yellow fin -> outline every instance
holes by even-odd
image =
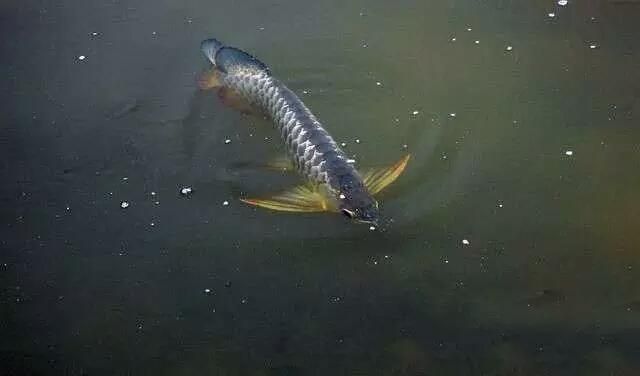
[[[283,171],[287,171],[294,170],[294,166],[292,162],[288,157],[282,156],[271,161],[265,166],[269,168]]]
[[[260,111],[250,104],[241,94],[234,90],[227,87],[223,86],[218,89],[218,96],[222,104],[232,109],[244,114],[253,115],[259,115]]]
[[[211,68],[200,74],[198,78],[198,85],[201,90],[206,90],[214,88],[222,87],[222,72],[215,68]]]
[[[317,192],[305,186],[300,186],[268,199],[241,199],[241,201],[254,206],[265,208],[273,210],[295,212],[320,212],[327,211],[327,204],[323,197]]]
[[[393,165],[389,167],[380,169],[372,169],[363,173],[363,180],[365,185],[371,194],[374,195],[382,191],[399,177],[406,167],[410,158],[410,154],[408,154]]]

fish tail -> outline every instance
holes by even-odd
[[[212,38],[211,39],[207,39],[201,42],[201,49],[205,56],[210,60],[212,64],[217,65],[215,57],[217,52],[224,46],[221,42],[216,39]]]

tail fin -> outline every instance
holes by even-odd
[[[213,38],[207,39],[201,42],[201,50],[205,55],[211,62],[212,64],[216,65],[215,57],[217,52],[224,46],[221,42]]]

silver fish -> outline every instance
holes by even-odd
[[[227,46],[215,39],[207,39],[201,43],[201,50],[213,65],[213,69],[201,81],[201,88],[217,87],[228,90],[235,96],[240,98],[261,111],[273,122],[286,148],[287,155],[297,171],[309,183],[268,199],[257,199],[243,198],[243,202],[256,206],[276,210],[300,212],[315,212],[328,211],[339,212],[356,221],[376,225],[379,217],[379,204],[373,196],[390,184],[402,173],[408,163],[409,154],[391,167],[370,171],[361,175],[350,160],[299,97],[279,80],[271,75],[269,68],[263,63],[249,54],[239,49]]]

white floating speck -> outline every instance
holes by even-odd
[[[384,255],[385,260],[386,259],[389,259],[391,257],[388,255]]]
[[[347,159],[346,162],[350,164],[352,164],[356,163],[356,160],[354,159]]]
[[[470,245],[470,244],[469,240],[465,239],[463,239],[462,242],[463,245]]]
[[[346,147],[347,144],[344,142],[342,142],[341,145],[342,147]]]
[[[303,90],[302,92],[303,94],[307,94],[310,92],[307,90]]]
[[[549,18],[553,18],[555,17],[555,13],[554,12],[550,12],[549,14],[548,12],[548,16]]]
[[[123,181],[127,181],[128,179],[128,177],[123,177],[122,179]]]
[[[70,211],[70,207],[68,205],[66,208],[67,211]]]
[[[509,46],[506,47],[506,51],[512,51],[513,49],[513,47],[509,45]]]
[[[78,60],[79,60],[81,61],[86,59],[86,56],[84,55],[80,55],[79,57],[78,55]]]
[[[406,149],[408,148],[408,145],[407,144],[403,144],[403,148]]]
[[[376,85],[378,86],[382,86],[382,83],[378,81],[377,83],[376,81]]]
[[[469,26],[466,30],[470,32],[471,30],[472,32],[472,28],[470,27]]]
[[[344,199],[347,197],[345,195],[341,193],[340,195],[339,193],[339,197],[340,199]]]
[[[247,303],[247,299],[243,298],[241,301],[241,304],[246,304]]]
[[[122,206],[120,207],[124,209],[128,207],[129,207],[130,204],[126,201],[122,201],[120,206]]]
[[[156,225],[154,224],[156,223],[152,222],[151,221],[150,226],[154,227]]]
[[[265,30],[265,28],[261,26],[262,27],[258,27],[258,30],[263,31]]]
[[[498,207],[501,208],[503,208],[503,203],[498,203]]]
[[[455,113],[450,113],[449,116],[451,117],[455,117],[458,115]]]
[[[573,151],[571,150],[567,150],[566,152],[565,150],[565,155],[567,156],[571,156],[573,155]]]
[[[230,144],[231,143],[231,139],[225,139],[224,143],[226,144]]]
[[[154,192],[153,190],[151,193],[152,196],[155,196],[156,194],[155,190]]]
[[[153,30],[152,35],[156,36],[154,35],[157,35],[157,33],[158,32],[154,31]]]
[[[374,226],[370,226],[369,229],[371,231],[375,231],[376,229],[376,227]]]
[[[225,200],[226,201],[223,201],[222,205],[224,206],[228,206],[229,204],[229,202]]]
[[[97,32],[92,32],[91,35],[94,36],[94,37],[99,35],[99,33]]]
[[[360,143],[360,139],[355,139],[355,143],[358,144]]]
[[[419,111],[418,110],[414,110],[412,113],[413,116],[414,114],[414,116],[419,114]]]
[[[155,201],[154,203],[155,205],[159,205],[161,203],[159,201]]]
[[[190,195],[188,194],[192,193],[192,188],[190,187],[183,187],[180,191],[181,194],[187,196],[185,195]]]
[[[568,2],[567,0],[558,0],[557,3],[557,4],[561,6],[565,6],[569,3]]]
[[[475,44],[479,44],[481,42],[479,40],[475,40],[474,42]]]
[[[595,43],[591,43],[589,46],[590,49],[594,49],[598,48],[598,45]]]
[[[206,288],[205,287],[204,292],[207,294],[211,293],[212,290],[208,288]]]
[[[367,48],[368,46],[368,44],[364,43],[363,45],[362,43],[362,48]]]
[[[449,262],[448,258],[447,260],[446,258],[444,261],[445,264],[448,264]]]
[[[455,42],[457,40],[456,37],[452,37],[450,41],[453,42]]]

